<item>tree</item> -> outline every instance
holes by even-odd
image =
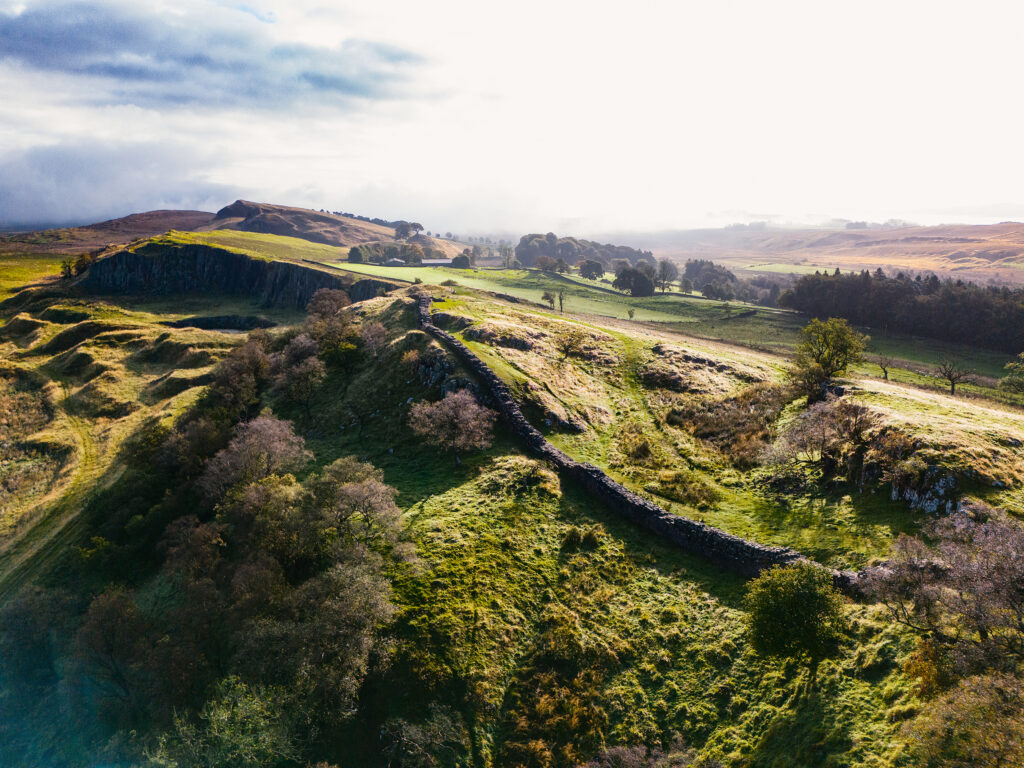
[[[587,259],[580,262],[578,266],[579,268],[580,276],[586,279],[597,279],[603,276],[605,271],[604,267],[599,261]]]
[[[1024,660],[1024,527],[1000,511],[976,503],[968,511],[958,512],[934,522],[923,529],[923,538],[902,536],[897,541],[893,557],[885,569],[873,574],[869,586],[870,592],[888,608],[894,620],[937,642],[961,672],[971,673],[987,669],[1014,668]]]
[[[281,376],[280,385],[286,394],[288,398],[303,405],[307,419],[310,417],[310,398],[326,377],[326,368],[323,362],[316,356],[310,356],[295,364],[284,369]]]
[[[645,297],[654,295],[654,284],[651,278],[641,270],[636,268],[627,268],[617,274],[612,286],[621,291],[628,292],[633,296]]]
[[[231,675],[220,682],[213,698],[205,704],[199,715],[198,724],[181,715],[174,716],[174,731],[160,739],[152,761],[154,765],[212,768],[229,765],[241,768],[255,768],[294,762],[299,758],[298,740],[289,723],[288,713],[295,703],[286,699],[281,689],[251,688],[238,678]]]
[[[631,307],[627,309],[627,314],[629,319],[633,321],[635,314],[635,309]]]
[[[304,439],[295,434],[291,422],[283,421],[271,416],[261,416],[251,421],[241,423],[235,427],[233,438],[228,445],[207,462],[205,470],[198,485],[213,498],[218,500],[230,488],[238,484],[247,484],[279,472],[297,470],[309,461],[311,454],[305,450]]]
[[[542,255],[537,257],[534,265],[538,270],[551,272],[556,271],[557,265],[557,261],[551,257],[546,255]]]
[[[744,603],[750,640],[755,651],[766,656],[805,659],[809,662],[813,681],[818,663],[832,652],[845,626],[842,597],[834,586],[831,574],[823,568],[805,560],[791,565],[774,567],[764,572],[748,585]]]
[[[580,328],[571,328],[556,335],[555,340],[555,347],[562,355],[562,359],[572,356],[578,356],[582,353],[584,348],[585,334]]]
[[[72,257],[68,257],[61,261],[61,275],[62,279],[71,279],[74,275],[75,259]]]
[[[968,369],[964,368],[957,360],[951,359],[946,359],[939,363],[936,369],[938,376],[948,382],[950,386],[950,394],[955,395],[956,384],[969,379],[972,372]]]
[[[560,289],[557,294],[560,314],[564,312],[564,307],[565,293],[564,289]]]
[[[553,311],[555,304],[557,296],[551,291],[545,291],[542,296],[542,300],[550,306]]]
[[[386,341],[387,335],[385,327],[379,322],[372,322],[362,326],[360,330],[360,335],[365,345],[370,351],[374,358],[377,358],[380,350]]]
[[[306,306],[307,314],[320,318],[336,318],[342,316],[347,307],[351,304],[351,300],[345,290],[322,288],[315,292]]]
[[[895,359],[887,355],[880,355],[875,358],[875,362],[882,371],[884,380],[888,380],[889,371],[895,363]]]
[[[996,768],[1024,765],[1024,687],[1018,678],[1007,675],[986,675],[972,677],[963,681],[928,707],[905,728],[912,764],[921,768]]]
[[[434,403],[422,402],[415,404],[411,409],[409,423],[414,432],[429,444],[457,453],[488,448],[493,440],[493,427],[496,416],[495,412],[480,405],[469,390],[464,389],[448,393],[442,400]]]
[[[657,281],[663,294],[667,289],[679,276],[679,270],[675,263],[668,259],[663,259],[658,262]]]
[[[868,337],[851,328],[845,319],[830,318],[825,322],[815,318],[801,332],[801,341],[797,348],[795,366],[797,370],[793,378],[802,385],[809,397],[818,398],[821,384],[846,371],[848,367],[862,360]]]
[[[363,263],[366,259],[363,250],[360,246],[356,245],[350,248],[348,256],[348,261],[351,263]]]
[[[1007,363],[1004,367],[1007,372],[1005,376],[999,381],[999,386],[1005,390],[1019,394],[1024,394],[1024,351],[1017,356],[1017,359]]]
[[[465,254],[460,254],[452,259],[451,267],[457,269],[469,269],[471,265],[469,256]]]

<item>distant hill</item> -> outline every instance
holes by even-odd
[[[654,233],[632,238],[655,250],[656,255],[681,259],[694,258],[711,259],[735,270],[759,272],[813,272],[815,268],[831,269],[839,266],[843,271],[882,268],[887,272],[902,270],[924,271],[981,282],[991,280],[1003,283],[1024,284],[1024,223],[1008,222],[991,225],[952,225],[871,229],[744,230],[740,229],[700,230]]]
[[[374,221],[310,209],[238,200],[216,212],[163,210],[134,214],[121,218],[86,226],[0,234],[0,252],[60,253],[76,254],[104,250],[163,234],[169,231],[196,231],[233,230],[298,238],[317,243],[341,247],[372,242],[393,242],[395,238],[394,228]],[[421,234],[408,241],[440,251],[450,258],[462,251],[462,246],[453,242],[431,238]]]
[[[342,247],[368,242],[394,239],[393,228],[344,216],[307,209],[238,200],[218,211],[211,221],[194,229],[200,230],[228,229],[301,238],[314,242]]]
[[[28,232],[14,232],[0,235],[0,250],[17,252],[52,253],[84,253],[155,236],[173,229],[182,230],[194,230],[205,226],[213,220],[215,215],[209,212],[186,210],[159,210],[135,214],[90,225]]]

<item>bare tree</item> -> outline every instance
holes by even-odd
[[[564,309],[565,291],[563,290],[559,290],[558,295],[558,299],[559,309],[560,313],[564,313]]]
[[[309,315],[324,318],[332,318],[339,317],[352,302],[345,291],[336,289],[321,288],[315,292],[305,308]]]
[[[542,300],[550,306],[553,311],[555,304],[556,300],[556,296],[553,292],[549,291],[545,291],[542,296]]]
[[[882,372],[884,380],[888,380],[889,373],[889,369],[895,365],[895,359],[886,355],[880,355],[876,357],[874,362],[878,365]]]
[[[442,401],[433,403],[421,402],[414,405],[410,414],[409,422],[414,432],[430,444],[456,453],[488,448],[493,440],[493,425],[496,418],[495,412],[480,405],[470,391],[464,389],[454,392],[449,392]]]
[[[371,352],[374,358],[377,357],[381,348],[384,344],[387,336],[385,327],[380,322],[372,322],[374,323],[364,324],[360,330],[360,335],[365,345]]]
[[[936,371],[939,377],[947,381],[950,386],[950,394],[955,396],[956,385],[961,382],[970,380],[972,372],[961,365],[959,361],[951,359],[947,359],[942,361],[937,367]]]
[[[893,558],[886,568],[872,574],[869,588],[889,609],[894,620],[939,643],[962,672],[970,673],[986,669],[998,669],[1024,660],[1024,527],[1000,511],[976,504],[969,512],[959,512],[933,523],[923,531],[932,544],[915,537],[901,536],[896,545]]]

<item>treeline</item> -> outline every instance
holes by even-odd
[[[812,316],[822,317],[839,316],[857,324],[898,332],[962,343],[1013,353],[1024,350],[1024,290],[993,286],[983,286],[959,280],[940,280],[936,275],[911,277],[902,272],[891,278],[880,269],[874,272],[818,274],[804,276],[779,296],[779,305]]]
[[[415,242],[399,243],[374,242],[352,246],[349,252],[348,261],[352,263],[383,263],[391,259],[398,259],[410,264],[417,264],[426,259],[443,259],[448,257],[444,252]]]
[[[777,279],[760,276],[749,279],[741,279],[725,267],[709,260],[699,259],[688,259],[684,267],[683,276],[684,290],[688,284],[708,298],[720,300],[738,300],[768,306],[775,306],[782,290],[783,284]]]
[[[539,257],[544,256],[555,260],[562,259],[565,263],[572,264],[581,259],[588,259],[601,262],[607,268],[615,259],[623,259],[634,265],[640,260],[653,262],[654,258],[651,252],[628,247],[605,244],[568,237],[559,237],[550,232],[546,234],[533,233],[522,236],[515,250],[515,256],[522,266],[533,267]]]

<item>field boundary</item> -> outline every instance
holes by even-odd
[[[622,486],[593,464],[578,462],[554,446],[526,419],[507,386],[487,364],[454,336],[433,324],[429,307],[433,299],[428,295],[421,295],[417,304],[419,327],[447,346],[483,383],[501,417],[532,454],[550,463],[561,473],[625,518],[653,532],[686,552],[700,556],[713,564],[745,577],[754,577],[770,567],[788,565],[809,559],[792,548],[762,545],[736,536],[686,517],[674,514]],[[852,595],[859,595],[861,580],[866,572],[838,571],[830,569],[837,587]]]

